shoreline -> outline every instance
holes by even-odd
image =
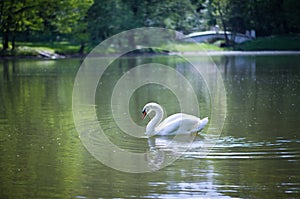
[[[276,35],[265,37],[259,37],[253,40],[241,43],[231,47],[220,47],[220,44],[214,43],[185,43],[179,42],[166,45],[158,46],[154,48],[140,49],[135,49],[134,51],[126,53],[124,56],[155,56],[178,55],[201,56],[205,55],[214,56],[224,56],[245,55],[249,56],[254,55],[254,56],[265,55],[300,55],[300,34],[294,34],[292,35]],[[88,46],[83,54],[78,53],[80,45],[64,41],[60,42],[46,42],[42,43],[34,42],[18,42],[17,45],[16,51],[0,51],[0,59],[44,59],[49,60],[75,58],[96,57],[120,56],[116,47],[113,47],[101,52],[97,52],[93,51],[92,46]],[[97,53],[93,55],[90,53]]]
[[[216,51],[190,52],[177,52],[171,53],[169,54],[180,55],[201,55],[218,56],[226,56],[243,55],[247,56],[256,55],[254,56],[263,55],[300,55],[300,51],[279,51],[273,50],[275,51]]]
[[[300,55],[300,51],[279,51],[273,50],[275,51],[202,51],[194,52],[196,51],[186,52],[179,52],[157,53],[136,53],[128,55],[123,56],[125,57],[140,56],[171,56],[176,55],[181,56],[179,55],[198,56],[202,56],[206,55],[211,56],[233,56],[237,55],[244,56],[249,56],[254,55],[252,56],[277,55]],[[119,56],[119,54],[98,54],[96,55],[86,54],[84,55],[63,55],[65,56],[55,58],[38,56],[0,56],[1,59],[4,60],[32,59],[32,60],[36,59],[37,60],[57,60],[66,59],[79,58],[84,59],[87,57],[104,57],[115,56]]]

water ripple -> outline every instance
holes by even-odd
[[[300,147],[297,140],[289,140],[281,138],[277,140],[262,142],[261,141],[257,142],[247,140],[244,138],[240,138],[236,139],[232,137],[226,137],[217,142],[213,149],[209,152],[205,158],[210,159],[285,159],[289,161],[300,161]],[[204,155],[198,155],[199,148],[195,148],[185,153],[185,157],[192,158],[202,158]]]

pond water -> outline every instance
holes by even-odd
[[[154,168],[152,172],[140,173],[129,173],[116,170],[98,161],[83,144],[79,136],[73,120],[72,99],[74,81],[82,60],[76,59],[54,60],[0,60],[0,198],[298,198],[300,193],[300,55],[261,55],[214,55],[212,58],[218,69],[224,82],[227,101],[219,100],[219,104],[226,104],[227,112],[222,132],[218,137],[206,138],[207,127],[201,135],[194,138],[189,150],[183,151],[176,161],[158,170]],[[176,56],[158,56],[136,57],[123,57],[112,64],[105,72],[97,85],[94,105],[98,120],[107,137],[123,150],[139,153],[152,150],[154,156],[163,151],[169,152],[174,150],[168,143],[172,141],[169,137],[142,138],[129,135],[123,132],[116,123],[117,118],[129,118],[143,130],[150,118],[141,121],[141,110],[146,102],[153,101],[161,103],[168,116],[180,110],[180,103],[176,95],[167,88],[158,84],[143,85],[135,90],[129,100],[130,113],[125,115],[115,115],[111,109],[111,98],[113,90],[119,79],[135,66],[147,63],[160,63],[170,66],[185,77],[195,89],[201,117],[214,115],[211,96],[217,96],[205,84],[214,83],[196,75],[191,66]],[[205,139],[214,139],[214,145],[205,156],[200,152]],[[180,86],[180,80],[166,75],[167,81]],[[120,164],[134,164],[133,160],[121,158]],[[122,106],[123,100],[119,95],[116,99],[116,104]],[[201,64],[204,59],[200,56],[191,57]],[[149,75],[136,71],[140,80]],[[93,124],[83,124],[87,130],[93,130]],[[189,92],[186,88],[185,102],[189,100]],[[86,118],[83,112],[82,118]]]

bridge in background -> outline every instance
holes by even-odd
[[[225,32],[223,31],[205,31],[203,32],[197,32],[186,35],[182,40],[185,41],[189,42],[195,41],[201,43],[199,42],[204,42],[213,40],[218,39],[225,39]],[[233,34],[230,32],[228,31],[226,32],[229,39],[230,40],[235,42],[236,43],[241,43],[246,41],[251,40],[255,38],[255,36],[253,37],[249,35],[239,33]]]

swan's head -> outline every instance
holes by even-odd
[[[147,103],[142,110],[142,114],[143,114],[142,118],[144,119],[150,112],[154,110],[155,111],[160,110],[162,109],[160,105],[156,103]]]

